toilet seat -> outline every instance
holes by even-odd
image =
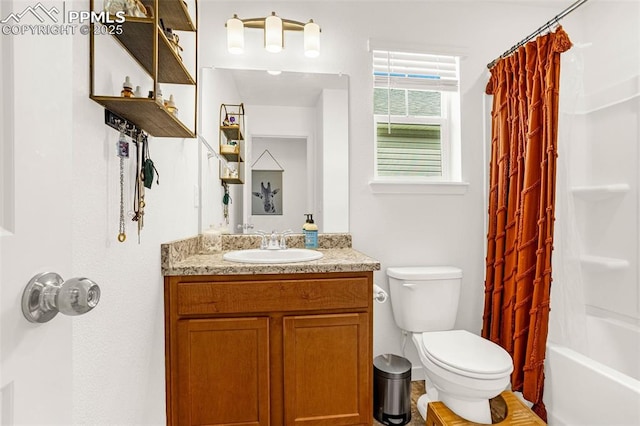
[[[459,375],[472,378],[489,380],[505,377],[513,371],[513,365],[510,355],[503,348],[488,340],[464,330],[452,330],[450,331],[424,332],[418,335],[420,342],[420,349],[430,361],[444,369]]]

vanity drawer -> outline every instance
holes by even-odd
[[[344,278],[310,279],[290,279],[258,281],[184,282],[177,283],[177,315],[184,316],[210,314],[224,314],[270,312],[299,311],[354,308],[366,310],[372,297],[371,281],[366,277],[346,277]]]

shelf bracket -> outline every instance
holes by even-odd
[[[120,116],[105,108],[105,124],[120,132],[121,130],[126,135],[130,137],[134,141],[138,139],[138,135],[144,133],[144,130],[140,128],[135,124]]]

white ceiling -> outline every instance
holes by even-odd
[[[263,70],[224,69],[218,68],[217,70],[228,72],[233,76],[239,96],[243,103],[247,105],[266,105],[283,106],[314,107],[322,90],[327,89],[348,89],[348,75],[294,72],[283,72],[278,75],[271,75]]]

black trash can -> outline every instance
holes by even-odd
[[[375,357],[374,362],[374,383],[373,398],[374,418],[379,422],[385,425],[404,425],[410,422],[411,418],[411,364],[406,358],[392,354],[386,354]]]

